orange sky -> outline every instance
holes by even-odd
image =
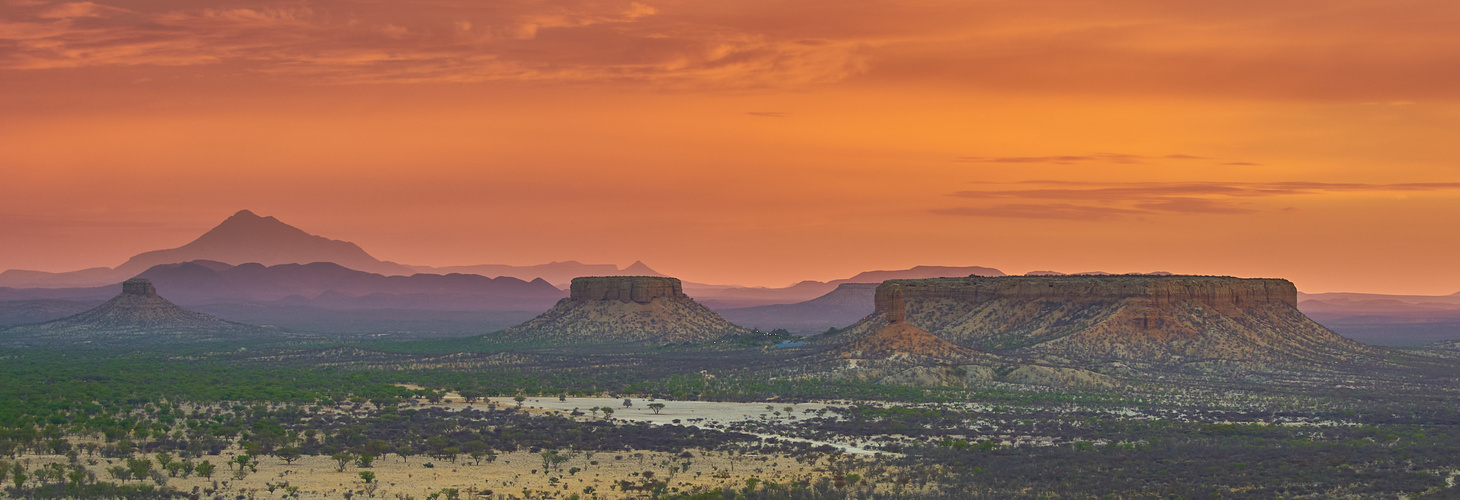
[[[357,242],[379,258],[414,264],[540,263],[559,259],[626,264],[639,258],[663,272],[698,282],[774,285],[924,264],[992,266],[1013,273],[1035,270],[1163,271],[1291,278],[1302,290],[1448,294],[1460,288],[1460,38],[1453,34],[1460,4],[1451,0],[1174,2],[1162,0],[1052,1],[415,1],[0,1],[0,268],[62,270],[116,265],[137,252],[181,245],[241,208],[273,216],[317,234]]]

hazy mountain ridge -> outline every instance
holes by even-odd
[[[806,335],[825,332],[828,328],[841,328],[852,324],[874,312],[873,300],[878,283],[843,283],[829,293],[808,301],[791,304],[778,304],[741,308],[716,310],[725,318],[737,324],[767,331],[778,328],[784,328],[794,333]]]
[[[355,302],[360,307],[377,307],[384,304],[369,304],[370,297],[382,300],[391,297],[403,299],[417,297],[426,300],[417,307],[459,310],[479,310],[548,306],[564,296],[562,291],[543,280],[525,281],[510,277],[491,278],[467,274],[391,276],[362,272],[332,263],[284,264],[269,266],[253,263],[233,266],[208,260],[156,266],[140,274],[180,297],[179,303],[194,304],[233,302],[263,302],[282,301],[348,307]],[[442,301],[433,307],[431,300]]]
[[[236,323],[182,308],[159,296],[152,284],[144,279],[132,279],[123,283],[121,293],[97,307],[75,315],[43,323],[12,326],[0,330],[0,342],[10,346],[32,346],[55,347],[86,345],[97,347],[127,348],[179,343],[193,343],[215,341],[245,341],[307,337],[279,330]]]
[[[807,280],[785,288],[747,287],[728,285],[711,285],[692,283],[685,284],[686,293],[707,306],[717,310],[738,309],[769,305],[792,304],[809,301],[833,292],[841,285],[852,283],[878,283],[890,279],[920,279],[946,277],[987,276],[1005,276],[1003,272],[993,268],[978,266],[930,266],[920,265],[909,269],[866,271],[849,278],[824,282]]]
[[[105,285],[122,281],[158,265],[205,260],[237,265],[248,263],[271,265],[295,263],[331,262],[351,269],[388,275],[409,275],[415,272],[404,266],[376,259],[354,243],[317,236],[284,223],[273,217],[261,217],[248,210],[241,210],[192,241],[180,247],[146,252],[134,256],[115,268],[94,268],[72,272],[54,273],[11,269],[0,274],[0,286],[29,288],[81,287]]]
[[[1334,293],[1300,294],[1298,308],[1310,317],[1347,337],[1373,344],[1407,346],[1418,346],[1445,339],[1460,339],[1460,293],[1433,296],[1419,295],[1399,295],[1335,292]]]

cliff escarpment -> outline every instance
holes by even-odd
[[[663,277],[637,276],[612,276],[608,277],[579,277],[572,280],[569,297],[558,302],[553,308],[531,320],[505,331],[509,337],[557,341],[576,344],[618,342],[703,342],[729,335],[748,334],[748,330],[730,323],[714,312],[686,296],[678,279]]]
[[[1365,346],[1339,336],[1313,322],[1296,309],[1296,287],[1286,280],[1198,276],[1028,276],[985,278],[981,277],[886,281],[875,294],[876,312],[851,328],[853,333],[875,331],[901,318],[909,324],[963,347],[997,354],[1048,355],[1081,360],[1117,360],[1163,364],[1221,360],[1252,361],[1304,359],[1317,362],[1338,360],[1369,351]]]

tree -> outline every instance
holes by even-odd
[[[371,468],[375,456],[367,453],[365,454],[361,454],[357,456],[356,461],[357,466],[361,468]]]
[[[488,447],[485,442],[478,440],[465,443],[464,447],[468,455],[475,461],[476,465],[480,465],[481,460],[485,457]]]
[[[609,407],[604,407],[600,409],[604,414],[604,419],[611,419],[612,415],[615,411]]]
[[[647,405],[656,415],[659,414],[666,405],[662,403],[654,402],[656,403],[651,403]]]
[[[466,403],[473,403],[482,396],[482,392],[477,390],[472,390],[468,389],[458,391],[458,393]]]
[[[173,459],[172,455],[162,452],[160,452],[155,454],[156,459],[159,466],[163,468],[166,468],[168,464],[172,463]]]
[[[566,402],[566,394],[560,394],[559,397],[559,401],[562,402]]]
[[[215,469],[215,466],[205,459],[204,461],[195,467],[195,472],[201,477],[210,478]]]
[[[359,476],[366,484],[371,483],[375,478],[375,473],[371,471],[360,471]]]
[[[287,446],[276,449],[275,452],[276,457],[285,460],[287,464],[292,464],[292,461],[299,459],[302,455],[302,451],[298,448],[291,446]]]
[[[627,408],[632,407],[632,403],[630,399],[629,398],[625,398],[622,404],[623,407]]]
[[[12,477],[16,490],[20,490],[29,477],[24,472],[24,468],[19,464],[14,465],[14,472]]]
[[[238,464],[239,471],[243,471],[246,466],[247,468],[252,458],[248,453],[238,455],[230,462]]]
[[[342,473],[349,464],[349,463],[353,462],[355,458],[353,454],[346,452],[342,452],[331,455],[331,459],[337,461],[338,465],[338,471]]]
[[[153,464],[151,460],[147,458],[139,459],[126,459],[126,467],[135,479],[140,480],[147,478],[152,469]]]
[[[396,448],[395,453],[401,457],[403,462],[407,462],[409,456],[415,455],[415,449],[409,446],[401,446]]]
[[[513,398],[515,402],[516,402],[518,407],[522,406],[526,399],[524,396],[517,396]]]

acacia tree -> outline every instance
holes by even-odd
[[[343,472],[348,465],[355,460],[354,455],[348,452],[342,452],[331,455],[331,459],[337,461],[338,465],[338,471]]]
[[[659,414],[666,405],[662,403],[656,402],[655,403],[651,403],[647,405],[656,415]]]
[[[302,451],[296,447],[286,446],[275,450],[275,456],[286,461],[286,464],[292,464],[292,461],[299,459],[302,455]]]
[[[132,475],[134,479],[141,480],[147,477],[152,469],[152,461],[146,457],[139,459],[126,459],[126,465],[127,469]]]

